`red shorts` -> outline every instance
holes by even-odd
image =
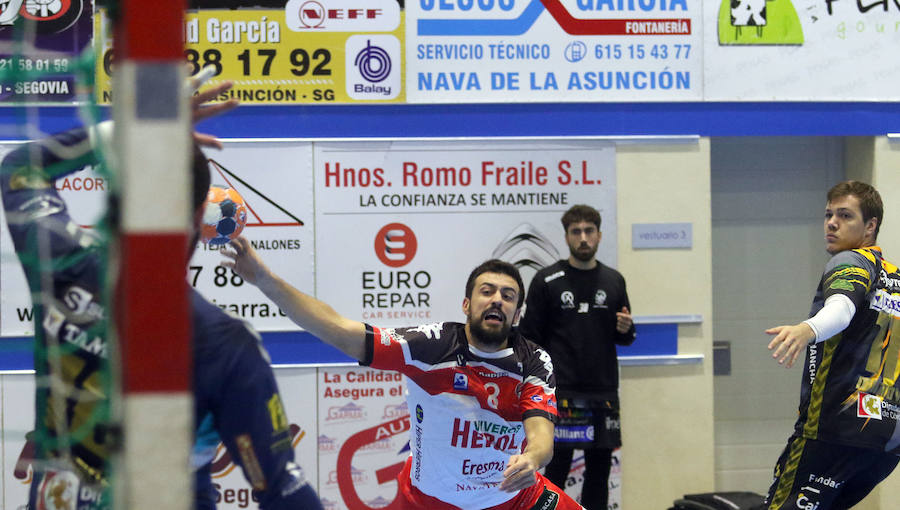
[[[536,473],[536,483],[529,487],[520,491],[517,495],[508,501],[484,510],[585,510],[583,507],[540,473]],[[411,456],[406,462],[402,471],[398,476],[398,484],[400,495],[396,501],[400,503],[399,510],[456,510],[460,508],[423,493],[412,485],[410,477]]]

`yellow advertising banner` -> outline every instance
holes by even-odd
[[[207,9],[185,12],[185,58],[192,75],[207,66],[212,66],[216,73],[209,84],[231,79],[235,86],[223,99],[236,98],[245,104],[401,103],[406,99],[403,83],[403,19],[395,0],[391,0],[380,7],[312,10],[293,1],[288,3],[285,9]],[[111,76],[115,67],[115,57],[110,38],[109,21],[101,11],[95,21],[95,39],[99,53],[97,61],[97,102],[108,105],[112,101]]]

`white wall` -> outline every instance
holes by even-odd
[[[713,405],[711,356],[712,332],[710,190],[709,173],[709,140],[703,138],[697,143],[666,145],[619,145],[617,158],[619,271],[625,276],[633,312],[637,315],[703,315],[702,324],[679,327],[679,354],[704,354],[706,358],[701,364],[677,366],[622,367],[621,388],[623,440],[623,509],[632,510],[668,508],[674,500],[686,493],[712,491],[714,483],[713,447]],[[631,250],[631,225],[635,223],[657,223],[662,222],[692,222],[693,244],[692,249]]]
[[[716,489],[722,491],[749,490],[765,494],[772,480],[773,468],[797,417],[802,365],[786,370],[768,356],[766,327],[795,323],[807,317],[811,300],[827,256],[823,248],[822,221],[826,191],[843,177],[843,151],[841,139],[818,137],[713,138],[711,151],[713,247],[712,251],[713,329],[715,339],[731,342],[732,375],[715,377]]]

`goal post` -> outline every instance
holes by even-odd
[[[10,233],[15,232],[15,254],[24,271],[24,284],[16,283],[22,309],[33,305],[33,323],[19,328],[18,335],[34,335],[35,423],[23,450],[35,453],[28,461],[42,494],[70,495],[66,491],[80,481],[89,501],[84,508],[143,510],[190,510],[193,505],[193,475],[190,463],[194,426],[193,421],[191,339],[188,285],[185,276],[191,232],[191,111],[183,42],[185,0],[0,0],[0,104],[16,120],[0,127],[0,138],[7,140],[46,140],[43,144],[17,154],[3,198],[15,214],[3,214]],[[99,127],[108,110],[97,105],[97,56],[105,39],[93,35],[99,8],[109,13],[115,59],[113,68],[112,130]],[[92,134],[86,139],[77,131],[54,138],[42,129],[60,104],[76,108],[82,125]],[[73,194],[57,186],[83,169],[105,184],[93,194]]]
[[[192,441],[191,347],[188,293],[185,277],[191,216],[190,195],[191,116],[183,55],[183,32],[184,0],[120,0],[118,8],[113,46],[117,60],[113,80],[114,153],[121,166],[121,231],[115,255],[118,272],[114,321],[122,355],[121,372],[124,437],[117,508],[136,510],[189,510],[193,504],[190,456]]]

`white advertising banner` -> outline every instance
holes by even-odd
[[[291,282],[301,290],[312,293],[314,280],[312,160],[312,144],[308,142],[264,141],[248,143],[226,141],[223,151],[207,150],[206,154],[211,160],[212,183],[235,188],[246,203],[248,221],[244,232],[269,265],[280,274],[290,277]],[[290,331],[299,329],[255,287],[245,283],[231,271],[219,266],[222,257],[213,246],[198,243],[187,274],[188,280],[208,299],[232,313],[249,321],[260,331]],[[5,219],[0,210],[0,290],[0,336],[30,336],[34,333],[31,300],[26,281],[10,238]],[[103,211],[109,183],[90,167],[57,180],[56,185],[75,222],[87,229],[94,228]],[[8,150],[9,146],[0,146],[0,151]],[[153,214],[166,214],[165,210]]]
[[[683,0],[413,0],[406,2],[406,21],[407,101],[413,103],[468,102],[516,102],[679,101],[701,100],[703,96],[702,2]]]
[[[703,2],[705,100],[712,101],[895,101],[900,99],[900,70],[894,50],[900,46],[900,4],[890,0],[723,0]]]
[[[405,384],[399,372],[377,370],[361,367],[347,368],[319,368],[318,403],[319,495],[326,510],[366,510],[385,507],[391,504],[397,496],[398,488],[396,478],[409,454],[409,415],[404,396]]]
[[[30,375],[0,375],[0,425],[2,429],[0,436],[0,451],[2,451],[2,476],[0,476],[0,493],[2,497],[0,508],[7,510],[27,510],[28,493],[32,477],[31,459],[34,453],[34,444],[26,441],[26,434],[34,428],[34,398],[35,388],[34,377]]]
[[[571,205],[584,202],[601,210],[604,238],[597,257],[616,266],[615,146],[605,142],[579,141],[379,142],[316,143],[273,141],[247,143],[226,141],[223,152],[210,152],[213,183],[234,187],[247,203],[248,221],[244,231],[268,265],[300,290],[321,297],[349,317],[384,326],[415,324],[440,320],[463,320],[461,309],[464,282],[473,266],[489,258],[500,258],[520,265],[526,285],[537,269],[567,255],[559,218]],[[257,289],[220,265],[222,258],[215,248],[199,243],[187,273],[188,281],[213,302],[252,323],[259,331],[293,331],[300,329]],[[30,295],[4,221],[0,225],[2,308],[2,336],[29,336],[33,334]],[[108,183],[88,168],[56,182],[76,222],[90,229],[99,217]]]
[[[616,448],[612,454],[610,472],[608,480],[608,493],[607,510],[622,510],[622,488],[621,484],[622,478],[622,452],[621,448]],[[566,494],[580,502],[584,481],[585,459],[583,450],[575,450],[569,475],[565,483],[564,489]]]
[[[468,273],[485,259],[498,258],[520,266],[526,287],[536,270],[568,255],[560,219],[565,210],[581,202],[601,210],[603,239],[597,258],[615,267],[617,249],[616,242],[615,145],[603,142],[492,141],[488,142],[416,142],[316,143],[315,148],[317,295],[345,316],[380,326],[401,326],[443,321],[465,321],[461,306]]]
[[[206,151],[211,160],[212,183],[235,188],[247,204],[248,218],[243,234],[249,239],[265,262],[278,274],[287,278],[301,291],[312,293],[314,277],[312,161],[312,144],[307,142],[275,141],[231,142],[224,140],[224,151]],[[290,331],[299,329],[287,316],[255,287],[246,283],[230,270],[219,265],[223,258],[214,246],[200,243],[190,263],[188,278],[201,294],[231,313],[249,321],[260,331]]]

